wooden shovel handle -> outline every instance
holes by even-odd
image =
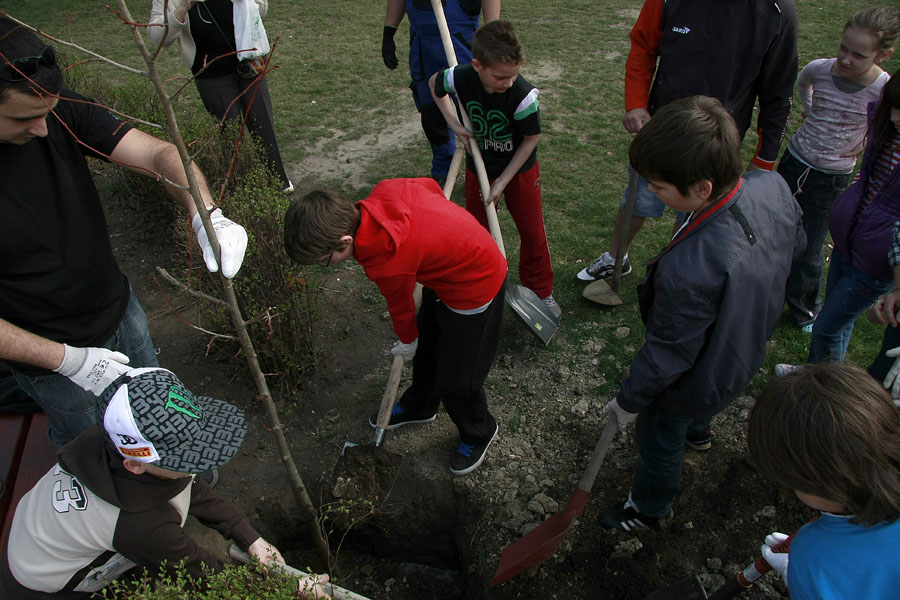
[[[449,67],[453,69],[458,63],[447,23],[440,0],[431,0]],[[469,145],[469,149],[472,156],[482,195],[482,199],[486,202],[490,195],[490,186],[483,160],[476,140],[472,140]],[[495,206],[491,203],[485,204],[490,232],[505,258],[506,254]],[[472,123],[464,107],[460,101],[460,110],[463,120],[463,124],[467,129],[472,130]]]
[[[389,423],[393,406],[395,402],[405,360],[402,356],[397,355],[393,357],[391,369],[382,401],[380,406],[376,423],[378,428],[385,429]]]
[[[590,493],[611,442],[618,430],[617,422],[614,414],[610,414],[602,434],[592,454],[591,458],[577,487],[584,492]]]

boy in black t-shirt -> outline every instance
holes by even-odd
[[[553,297],[553,273],[541,206],[540,172],[536,157],[536,149],[540,134],[540,117],[537,88],[518,75],[525,57],[511,22],[494,21],[484,25],[475,32],[472,43],[473,59],[471,64],[454,67],[435,74],[428,82],[437,104],[452,130],[469,144],[472,137],[481,151],[491,186],[489,198],[482,200],[478,182],[471,159],[467,158],[466,185],[466,208],[487,228],[486,202],[497,204],[501,195],[505,195],[507,206],[521,236],[519,272],[521,283],[536,293],[558,318],[561,312]],[[469,131],[458,120],[450,95],[455,94],[470,117],[474,131]]]

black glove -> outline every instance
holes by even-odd
[[[383,33],[382,47],[381,49],[383,61],[386,67],[391,70],[395,69],[398,65],[398,60],[396,54],[396,46],[393,38],[397,30],[397,27],[384,26]]]

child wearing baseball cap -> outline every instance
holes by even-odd
[[[199,546],[182,528],[189,514],[231,539],[262,563],[285,563],[278,550],[259,535],[238,508],[218,495],[208,484],[194,475],[222,466],[235,456],[247,432],[246,415],[232,404],[211,398],[194,396],[171,371],[159,368],[131,369],[108,387],[98,399],[98,425],[90,428],[59,451],[57,464],[19,501],[0,563],[0,596],[25,600],[86,598],[133,569],[154,571],[183,562],[185,571],[194,578],[203,578],[203,564],[214,571],[222,569],[222,561]],[[317,584],[327,581],[325,577],[300,584],[313,597],[327,597]]]

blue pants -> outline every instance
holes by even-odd
[[[813,321],[822,306],[821,293],[824,270],[823,246],[829,230],[829,216],[831,207],[835,200],[850,183],[851,174],[828,174],[806,166],[786,150],[778,166],[778,172],[785,180],[803,212],[802,223],[807,239],[806,249],[793,261],[786,287],[786,301],[792,317],[798,325],[803,326]]]
[[[710,419],[696,419],[680,416],[654,403],[640,413],[635,426],[635,441],[638,453],[631,494],[632,499],[643,515],[661,518],[668,516],[671,510],[673,501],[681,486],[682,465],[687,432],[702,433],[710,426]]]
[[[83,431],[97,422],[96,407],[98,397],[83,389],[65,377],[56,373],[45,375],[30,376],[13,368],[13,373],[18,383],[45,412],[50,423],[50,439],[58,448],[71,441]],[[132,292],[126,311],[117,329],[102,347],[123,353],[130,358],[129,367],[158,367],[158,362],[147,324],[146,315]]]
[[[892,286],[892,280],[880,280],[868,276],[846,263],[840,251],[835,249],[832,254],[831,261],[826,283],[825,300],[822,308],[814,322],[808,362],[817,363],[830,361],[842,362],[845,358],[855,321],[880,295],[890,290]]]

